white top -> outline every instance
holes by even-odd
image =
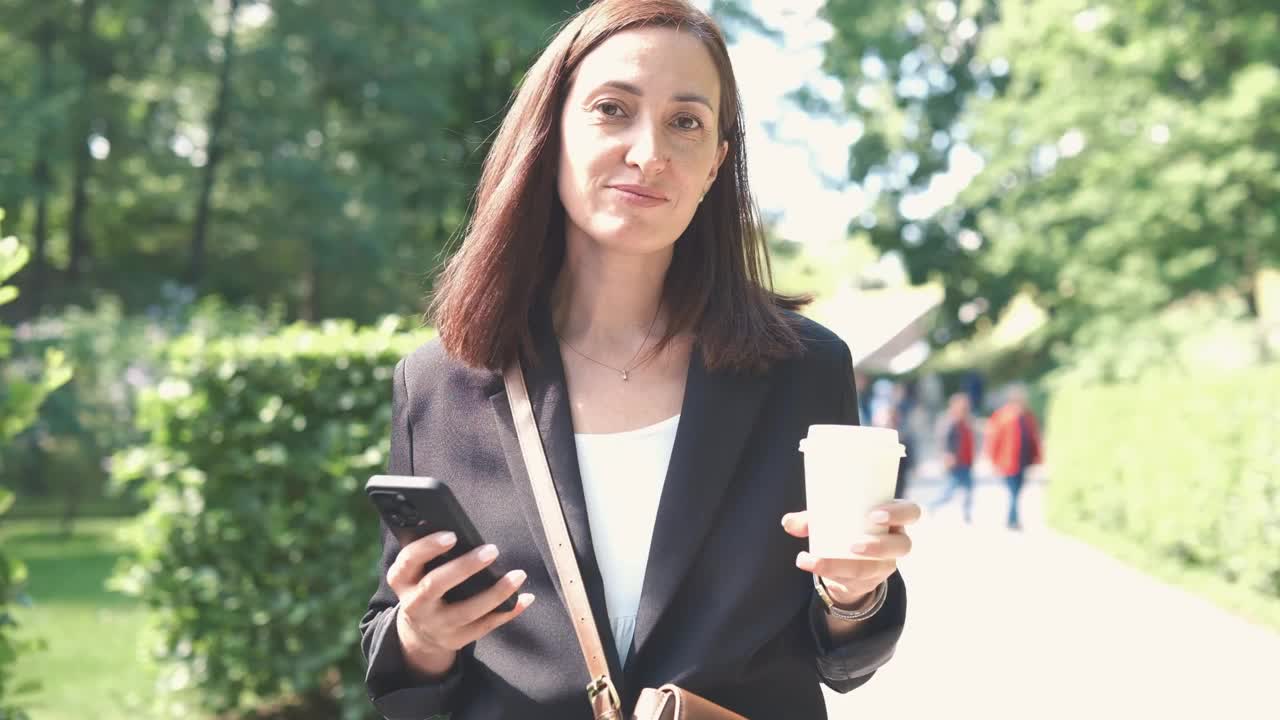
[[[626,662],[635,628],[635,622],[656,516],[680,417],[676,415],[659,423],[632,431],[604,434],[575,434],[577,452],[595,555],[601,572],[610,624],[622,664]]]

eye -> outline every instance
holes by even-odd
[[[678,129],[685,130],[694,130],[701,129],[703,125],[701,120],[694,116],[690,115],[682,115],[677,117],[674,121]]]
[[[608,117],[612,118],[623,117],[625,114],[621,105],[613,101],[603,101],[595,106],[595,110]]]

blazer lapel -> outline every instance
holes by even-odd
[[[759,412],[767,387],[767,378],[762,375],[722,373],[707,370],[702,360],[700,347],[695,344],[691,360],[681,417],[660,501],[644,578],[633,643],[634,655],[640,655],[675,595],[717,514],[717,508],[724,493],[730,484],[747,438]]]
[[[557,341],[547,312],[535,316],[534,329],[539,363],[535,365],[527,361],[524,366],[526,382],[547,461],[573,545],[579,568],[615,684],[621,683],[620,662],[608,615],[602,578],[595,556],[579,467],[566,379]],[[519,503],[556,590],[563,603],[564,593],[557,575],[520,448],[506,392],[499,373],[496,383],[497,389],[490,397],[497,419],[500,438],[515,488],[515,500]]]

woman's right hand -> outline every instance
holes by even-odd
[[[441,532],[423,537],[403,547],[387,572],[387,582],[398,598],[397,629],[405,658],[411,669],[427,680],[437,680],[445,676],[456,661],[458,651],[518,616],[534,601],[534,595],[521,593],[513,610],[505,612],[492,612],[524,583],[527,574],[520,570],[511,571],[492,587],[464,601],[451,603],[443,599],[445,593],[493,562],[499,551],[492,545],[482,546],[425,573],[427,563],[449,550],[457,541],[453,533]]]

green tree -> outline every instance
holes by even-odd
[[[1236,292],[1252,303],[1252,280],[1259,269],[1280,260],[1280,67],[1280,21],[1272,3],[1256,1],[1145,0],[1139,3],[1032,0],[979,2],[827,2],[826,14],[837,30],[827,48],[827,69],[846,84],[844,109],[867,114],[867,131],[851,151],[851,179],[891,189],[880,196],[873,239],[879,248],[901,251],[915,279],[935,275],[945,280],[953,319],[968,305],[967,318],[998,311],[1021,290],[1049,311],[1049,323],[1032,344],[1035,350],[1070,350],[1070,341],[1085,333],[1095,341],[1113,340],[1128,321],[1150,315],[1198,292]],[[938,181],[942,153],[949,160],[965,157],[977,172]],[[959,141],[977,154],[952,152]],[[917,191],[932,184],[932,203]]]
[[[69,24],[69,10],[56,1],[16,0],[0,7],[0,53],[7,59],[0,73],[0,206],[10,209],[10,226],[23,227],[23,211],[29,204],[32,218],[27,224],[33,244],[33,257],[23,283],[30,290],[23,298],[30,307],[38,309],[52,281],[50,255],[51,228],[57,221],[53,214],[61,210],[56,193],[57,168],[65,163],[66,144],[62,142],[66,119],[70,115],[73,98],[63,75],[68,65],[57,57],[59,49],[74,30]]]
[[[957,3],[921,0],[827,0],[821,14],[834,31],[824,48],[824,70],[844,86],[840,103],[833,105],[812,89],[802,89],[794,98],[810,112],[853,115],[862,126],[862,133],[849,150],[848,180],[864,187],[873,199],[872,207],[851,228],[867,236],[879,250],[900,254],[914,284],[944,278],[946,290],[937,339],[943,342],[968,335],[985,323],[974,309],[1002,306],[1016,291],[1016,285],[986,271],[975,252],[977,206],[944,205],[930,199],[953,197],[978,160],[970,142],[973,126],[965,114],[973,99],[1000,94],[1007,80],[1008,62],[982,60],[977,56],[984,33],[999,17],[998,0],[969,0]]]
[[[26,290],[20,316],[30,316],[46,297],[55,307],[105,291],[120,295],[132,310],[156,303],[164,282],[190,282],[233,303],[284,303],[290,318],[350,317],[367,321],[389,311],[415,312],[444,251],[464,222],[486,144],[523,69],[577,5],[571,0],[524,0],[505,4],[500,14],[483,4],[453,0],[378,0],[354,5],[333,0],[239,0],[235,2],[14,0],[0,5],[0,131],[0,201],[15,207],[15,229],[34,238],[37,259],[15,281]]]
[[[11,610],[12,605],[25,599],[22,589],[26,578],[26,567],[17,559],[7,556],[0,546],[0,720],[24,720],[27,716],[17,703],[32,687],[11,687],[12,675],[20,654],[36,646],[32,640],[19,637],[15,632],[18,625]],[[0,388],[0,442],[6,442],[32,422],[40,405],[48,394],[70,379],[70,371],[60,353],[54,351],[47,354],[43,368],[37,368],[35,380],[13,381]],[[29,252],[13,237],[0,239],[0,305],[12,301],[17,294],[16,289],[3,283],[29,260]],[[0,324],[0,359],[8,358],[11,350],[11,329]],[[10,489],[0,486],[0,516],[14,504],[14,494]]]
[[[1005,2],[1002,22],[985,38],[984,55],[1016,58],[1006,93],[974,107],[975,140],[988,159],[986,169],[961,196],[961,204],[985,206],[978,223],[986,242],[981,260],[987,269],[1033,288],[1038,303],[1052,312],[1044,338],[1069,351],[1068,341],[1089,326],[1104,322],[1115,328],[1106,340],[1121,337],[1127,324],[1201,292],[1224,292],[1245,298],[1254,313],[1253,280],[1261,268],[1280,261],[1280,14],[1269,2],[1160,0],[1133,3]]]

